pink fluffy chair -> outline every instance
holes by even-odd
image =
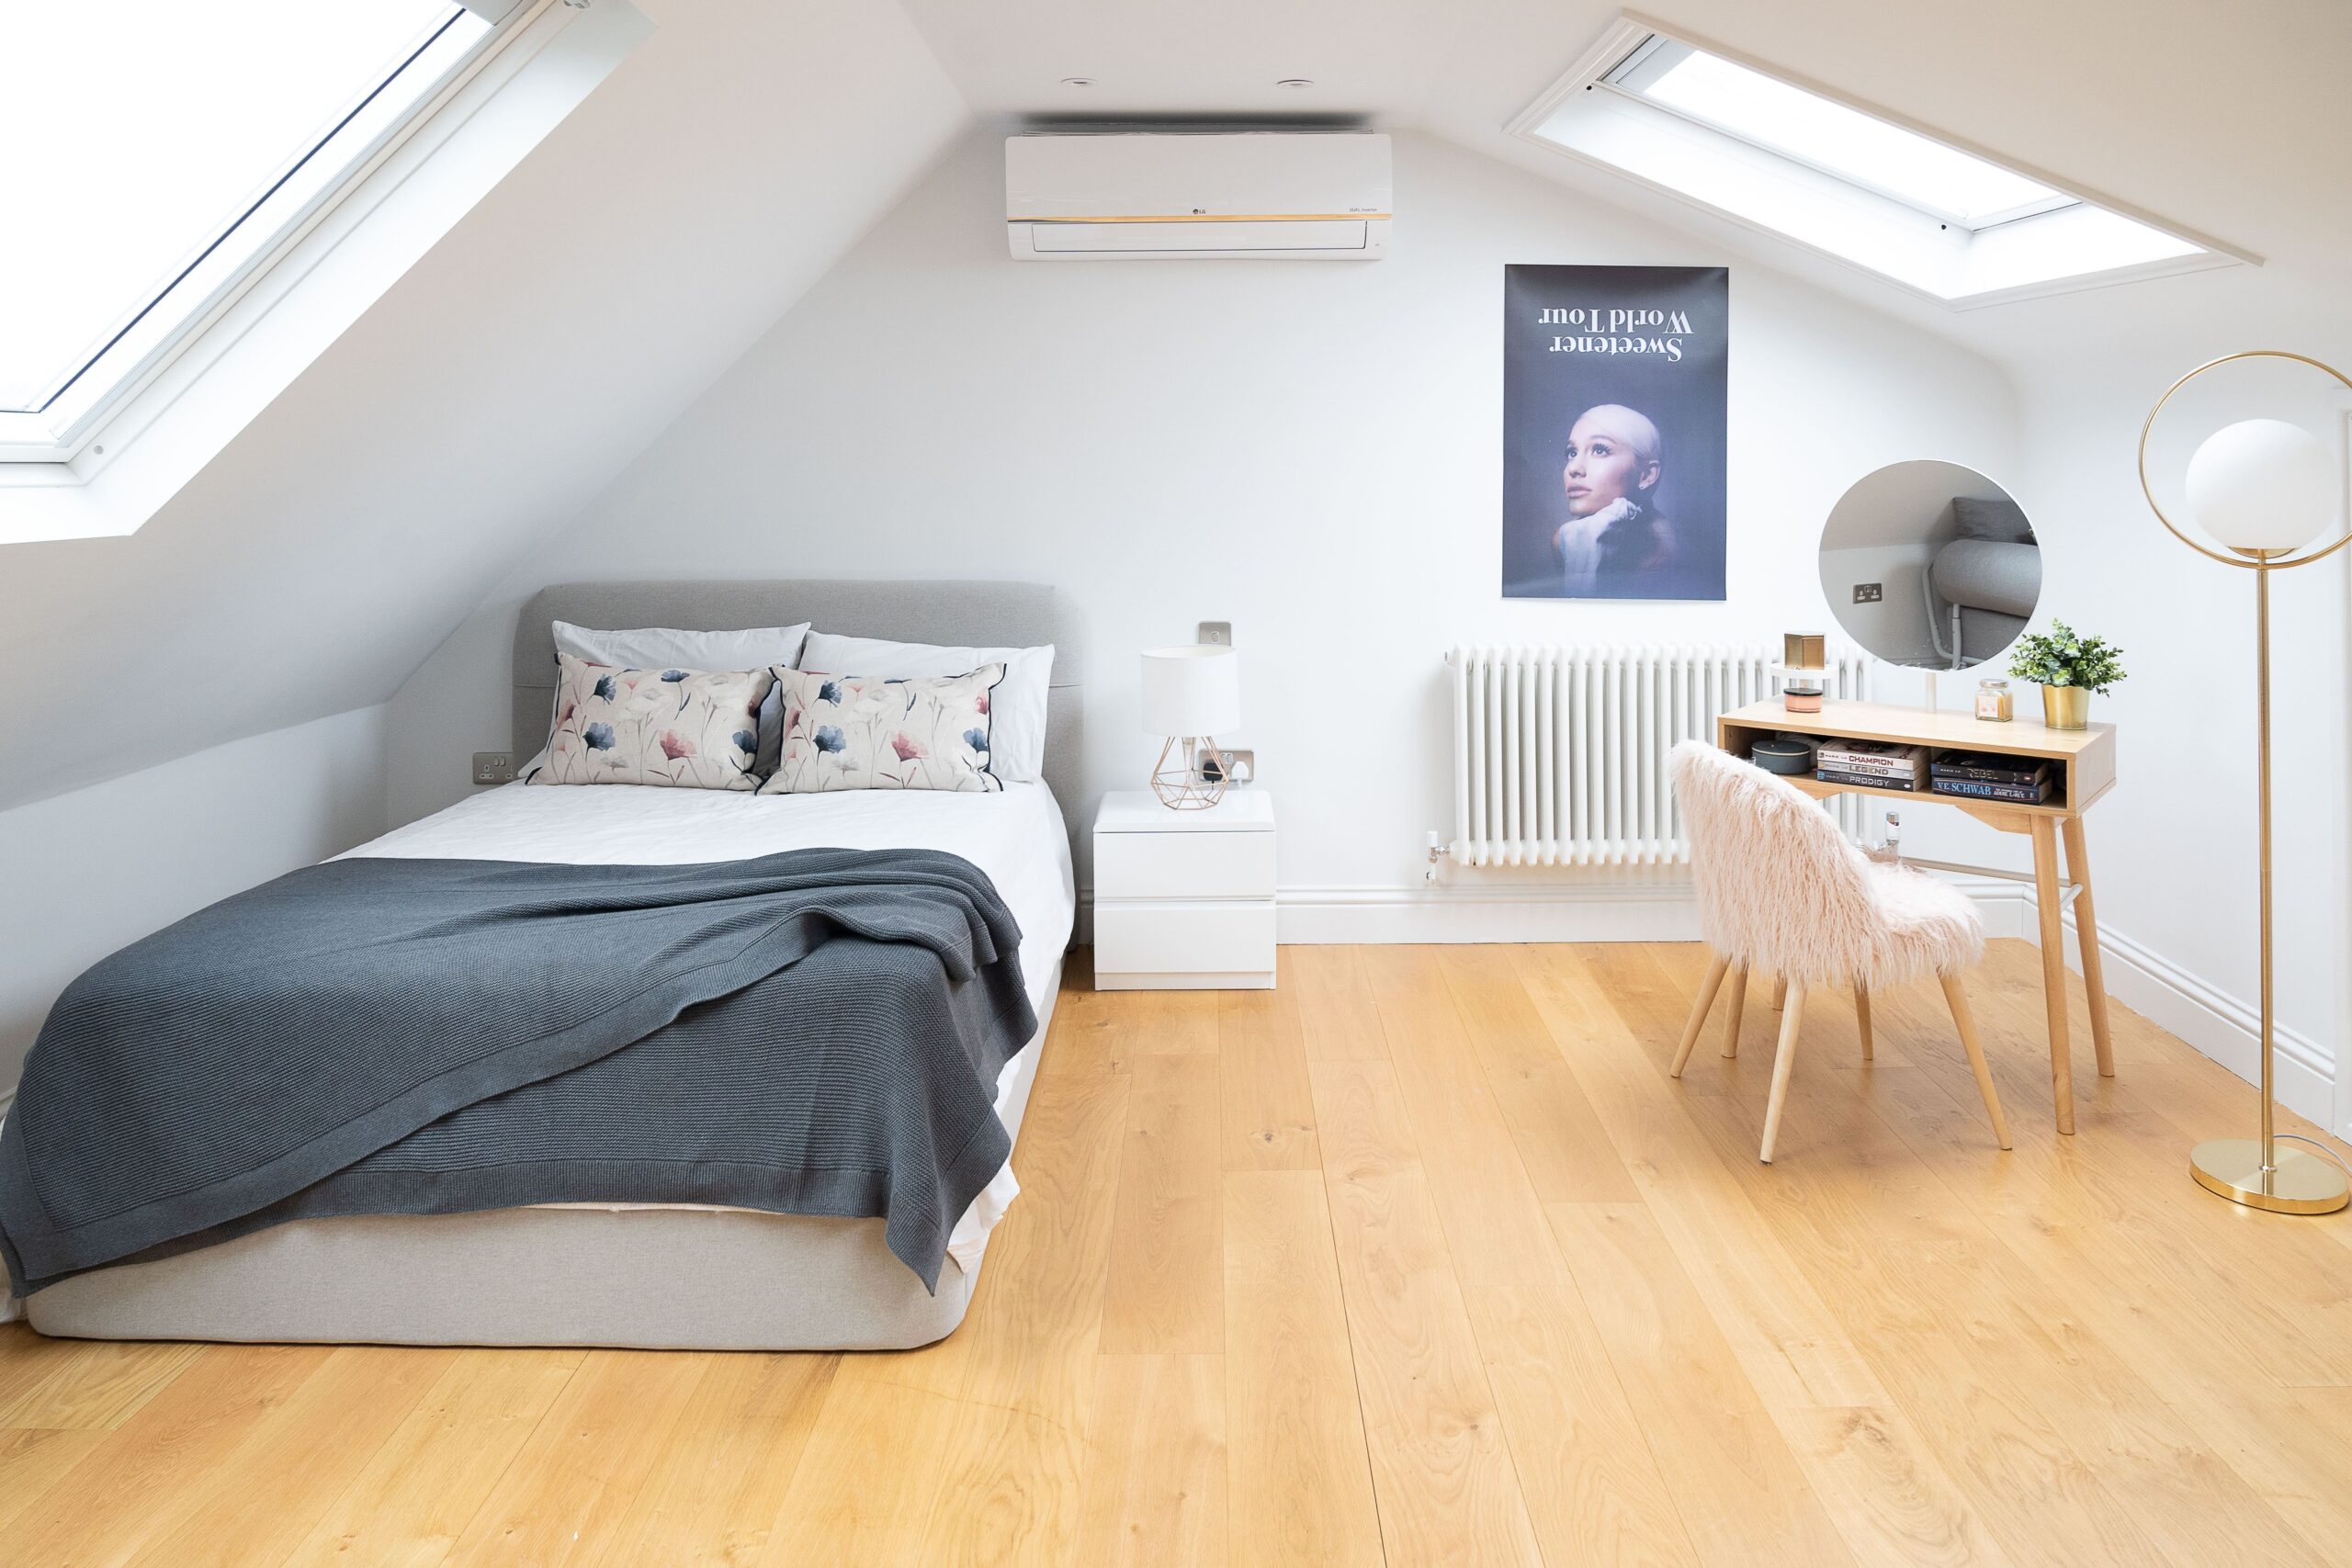
[[[2010,1148],[2009,1135],[1959,976],[1983,955],[1982,926],[1972,904],[1956,890],[1920,873],[1872,862],[1849,842],[1819,803],[1785,782],[1703,741],[1688,740],[1671,753],[1675,793],[1688,826],[1702,935],[1713,950],[1712,963],[1675,1055],[1670,1075],[1679,1078],[1727,972],[1733,980],[1724,1056],[1736,1056],[1747,980],[1751,972],[1775,976],[1786,988],[1759,1158],[1771,1162],[1808,987],[1844,982],[1853,987],[1865,1061],[1872,1055],[1868,993],[1934,973],[1939,980],[2001,1148]]]

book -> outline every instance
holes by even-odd
[[[1887,784],[1908,786],[1926,777],[1928,752],[1924,746],[1843,739],[1825,740],[1816,753],[1816,768],[1857,776]]]
[[[1818,782],[1911,792],[1917,792],[1921,786],[1915,776],[1852,773],[1825,767],[1817,770],[1815,776]]]
[[[1930,764],[1931,777],[2018,785],[2032,785],[2050,774],[2050,765],[2044,761],[1996,753],[1974,752],[1955,752],[1939,755]]]
[[[1919,777],[1921,772],[1915,764],[1903,762],[1887,763],[1872,760],[1853,759],[1823,752],[1816,754],[1816,765],[1832,767],[1843,772],[1878,776],[1909,779]]]
[[[2046,774],[2034,783],[2013,784],[1962,778],[1937,778],[1931,781],[1930,792],[1949,795],[2023,804],[2043,804],[2053,791],[2055,780]]]

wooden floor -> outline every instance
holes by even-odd
[[[2251,1090],[2119,1007],[2116,1079],[2079,1070],[2080,1134],[2053,1134],[2035,955],[2002,942],[1973,990],[2018,1146],[1996,1152],[1971,1076],[1932,987],[1875,997],[1876,1063],[1864,1066],[1845,998],[1814,998],[1776,1164],[1754,1160],[1772,1055],[1769,987],[1750,987],[1742,1055],[1724,1061],[1715,1027],[1680,1084],[1665,1073],[1704,953],[1690,946],[1285,948],[1279,992],[1064,994],[1016,1161],[1024,1193],[997,1233],[967,1324],[942,1344],[905,1355],[816,1356],[76,1344],[0,1329],[0,1559],[14,1564],[107,1563],[1433,1564],[2309,1564],[2352,1560],[2352,1227],[2253,1213],[2203,1195],[2185,1170],[2192,1140],[2247,1129]]]

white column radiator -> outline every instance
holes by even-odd
[[[1760,645],[1709,648],[1455,648],[1447,656],[1453,691],[1453,834],[1442,852],[1463,865],[1657,864],[1687,862],[1690,850],[1670,786],[1667,754],[1683,738],[1713,739],[1717,715],[1778,694],[1771,670],[1781,650]],[[1835,649],[1826,680],[1831,699],[1866,698],[1870,660],[1852,649]],[[1838,796],[1832,806],[1849,836],[1858,834],[1867,807],[1860,796]]]

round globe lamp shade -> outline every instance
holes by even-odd
[[[1237,729],[1239,724],[1238,659],[1230,646],[1175,646],[1144,651],[1142,657],[1142,730],[1147,734],[1166,737],[1209,737]]]
[[[2186,474],[2186,498],[2199,524],[2219,543],[2243,552],[2283,553],[2299,548],[2324,532],[2331,532],[2341,481],[2327,445],[2302,426],[2274,419],[2254,419],[2228,425],[2208,437],[2190,458]]]

